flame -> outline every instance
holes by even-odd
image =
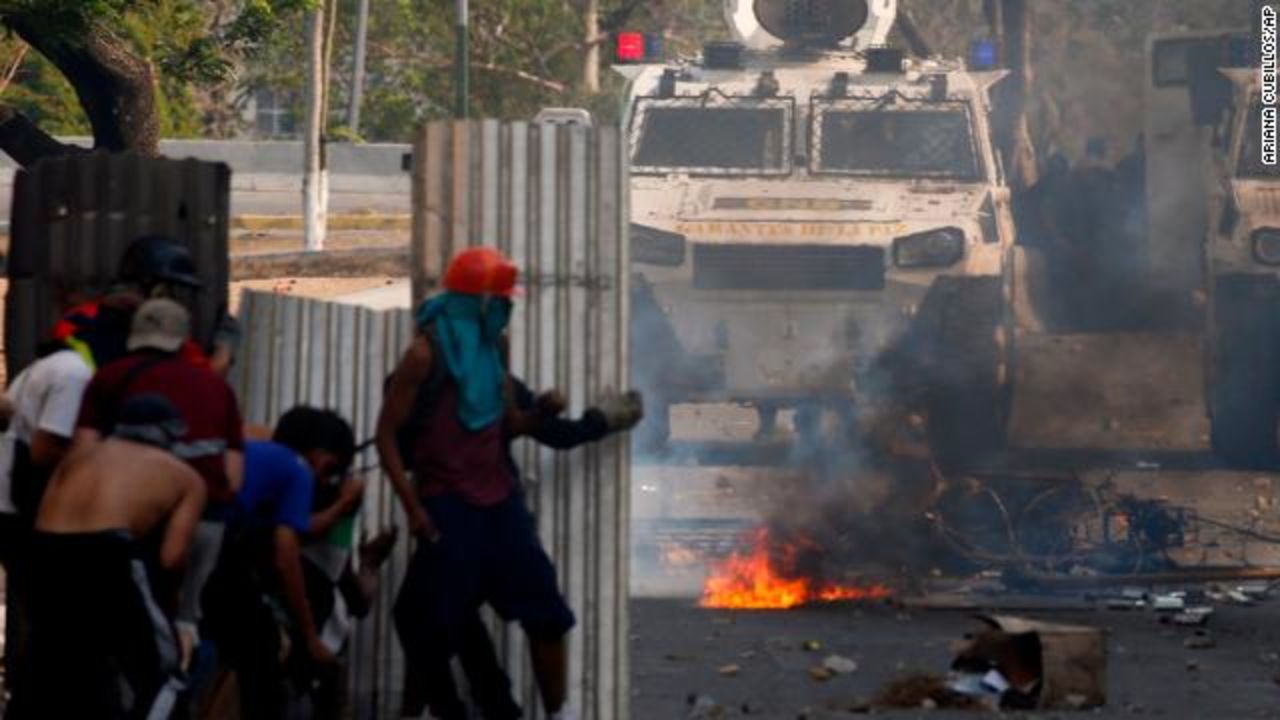
[[[816,582],[806,577],[787,577],[777,566],[793,567],[796,556],[812,544],[783,544],[772,552],[768,529],[760,528],[752,535],[747,552],[737,551],[715,566],[705,582],[700,606],[710,608],[747,609],[784,609],[815,602],[880,599],[890,596],[890,590],[883,586],[855,587]]]

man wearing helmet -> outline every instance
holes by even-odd
[[[55,327],[54,340],[80,351],[94,366],[103,366],[125,354],[124,340],[128,333],[129,319],[138,306],[147,299],[162,298],[172,299],[194,314],[202,286],[191,250],[174,239],[160,235],[144,235],[132,242],[121,256],[113,283],[102,297],[74,306]],[[181,355],[196,364],[207,366],[223,376],[229,368],[239,336],[239,328],[234,318],[222,311],[219,317],[213,341],[207,349],[189,340],[182,346]]]
[[[407,656],[419,667],[438,667],[460,648],[465,620],[485,602],[507,621],[519,621],[529,639],[532,664],[546,711],[553,719],[567,717],[567,652],[565,639],[576,620],[556,587],[555,569],[537,538],[533,521],[519,496],[515,475],[507,459],[504,433],[527,434],[535,418],[515,408],[503,350],[503,336],[510,317],[517,269],[497,250],[482,247],[464,250],[451,261],[444,278],[445,291],[421,304],[416,314],[417,334],[390,379],[377,427],[377,446],[382,465],[403,505],[419,544],[395,604],[396,627]],[[433,714],[444,720],[466,717],[448,678],[433,676],[424,691]],[[411,486],[406,470],[412,470],[419,488]]]

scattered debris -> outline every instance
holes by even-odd
[[[997,691],[999,708],[1032,709],[1074,709],[1104,705],[1106,698],[1106,642],[1102,630],[1091,627],[1040,622],[1011,616],[978,616],[988,626],[985,630],[968,638],[960,644],[951,668],[953,672],[978,675],[982,692],[977,701],[990,702],[989,689]],[[1069,700],[1070,696],[1083,696],[1083,700]]]
[[[856,661],[839,655],[830,655],[823,660],[822,667],[836,674],[850,674],[856,672],[859,667]]]
[[[854,714],[867,714],[872,712],[873,708],[872,704],[866,698],[860,697],[853,697],[853,698],[834,700],[827,703],[826,709],[839,713]]]
[[[718,671],[721,676],[730,677],[735,677],[740,673],[741,667],[736,664],[727,664],[719,668]]]
[[[980,701],[950,689],[945,678],[939,675],[926,673],[916,673],[895,679],[882,688],[873,701],[873,707],[906,709],[929,708],[942,708],[972,710],[984,709]]]
[[[688,699],[688,703],[691,707],[687,720],[725,720],[730,716],[727,708],[719,704],[712,698],[706,695],[695,695],[691,694]]]
[[[979,701],[985,709],[995,710],[1001,708],[1003,695],[1010,690],[1010,684],[998,670],[991,670],[984,674],[978,673],[953,673],[948,680],[948,688]]]
[[[1162,616],[1162,621],[1171,622],[1176,625],[1198,627],[1206,625],[1209,619],[1214,614],[1214,609],[1209,606],[1197,606],[1193,607],[1188,607],[1182,612],[1169,616]]]
[[[1203,630],[1198,630],[1195,634],[1185,639],[1184,646],[1188,649],[1210,649],[1216,647],[1216,643],[1213,637]]]
[[[836,674],[833,670],[821,665],[812,667],[807,671],[811,679],[817,682],[824,682],[833,678]]]

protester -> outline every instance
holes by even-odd
[[[381,568],[389,558],[397,539],[397,529],[393,526],[355,544],[354,525],[364,491],[364,482],[348,476],[339,482],[317,483],[311,523],[312,534],[302,551],[308,602],[323,642],[336,657],[341,668],[346,667],[345,650],[355,621],[366,617],[372,609],[380,584]],[[347,707],[346,682],[314,682],[304,715],[312,720],[339,720]],[[358,569],[353,561],[357,555],[359,560]]]
[[[445,273],[443,294],[427,301],[417,310],[417,334],[392,376],[376,430],[379,455],[419,542],[395,604],[396,627],[407,657],[421,666],[439,667],[459,649],[464,620],[487,602],[505,621],[519,621],[528,636],[532,663],[546,712],[554,720],[567,717],[567,634],[576,620],[556,588],[555,569],[538,541],[532,520],[517,494],[515,476],[506,458],[504,433],[525,434],[532,419],[508,401],[512,393],[500,346],[511,312],[517,269],[496,250],[472,247],[456,256]],[[448,681],[434,676],[425,691],[432,713],[443,720],[466,717]],[[407,437],[409,463],[420,485],[417,492],[409,482],[400,446]]]
[[[30,544],[30,674],[14,691],[7,717],[13,720],[32,718],[168,718],[181,686],[178,677],[190,646],[181,646],[168,620],[176,602],[171,593],[153,593],[153,583],[163,583],[182,567],[205,502],[205,484],[197,473],[170,453],[185,430],[174,406],[161,396],[142,393],[122,402],[108,440],[77,448],[55,472],[41,503]],[[157,594],[169,600],[158,604]]]
[[[631,430],[643,418],[643,406],[639,392],[609,393],[575,421],[559,417],[567,405],[559,391],[549,391],[537,396],[518,378],[512,377],[512,386],[517,407],[535,417],[529,429],[529,436],[540,444],[559,450],[567,450],[602,439],[610,434]],[[478,612],[474,611],[463,620],[458,657],[469,687],[471,698],[485,720],[515,720],[523,716],[522,710],[512,695],[510,679],[502,668],[485,625]],[[424,689],[434,685],[443,699],[439,703],[451,707],[461,706],[461,701],[453,687],[451,669],[447,662],[430,667],[416,665],[411,661],[406,666],[406,679],[401,707],[401,717],[419,718],[429,702]],[[520,473],[511,451],[511,443],[517,438],[507,433],[507,461],[514,475],[519,479]],[[519,489],[520,502],[524,503],[523,493]]]
[[[329,508],[313,515],[312,504],[317,484],[327,484],[331,478],[344,478],[354,455],[353,429],[334,412],[298,406],[281,416],[271,442],[251,441],[245,447],[245,483],[238,493],[222,557],[206,591],[208,611],[205,626],[226,665],[237,672],[241,718],[283,718],[292,696],[287,687],[291,670],[300,690],[306,691],[318,679],[331,695],[337,682],[334,652],[323,640],[308,599],[301,548],[306,536],[326,533],[360,501],[362,487],[352,480]],[[283,625],[273,608],[286,607],[289,617]]]
[[[91,443],[112,432],[120,406],[131,397],[156,392],[174,404],[187,429],[173,449],[173,453],[190,464],[204,480],[209,500],[196,533],[184,583],[183,605],[179,613],[179,629],[192,638],[198,638],[197,628],[200,615],[200,592],[214,566],[221,546],[224,524],[242,480],[242,421],[235,394],[221,377],[178,354],[190,336],[190,314],[172,299],[149,299],[138,308],[132,319],[126,356],[98,370],[85,392],[74,443]]]
[[[26,647],[24,634],[25,614],[23,566],[27,557],[26,544],[47,480],[66,452],[73,435],[83,393],[93,374],[91,360],[57,339],[41,345],[39,358],[15,377],[4,395],[5,432],[0,437],[0,561],[6,572],[5,673],[6,688],[12,689],[21,682],[20,658]]]

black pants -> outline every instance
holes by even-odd
[[[522,717],[522,710],[512,695],[510,680],[501,665],[488,632],[477,611],[463,624],[458,656],[470,690],[470,695],[485,720],[517,720]],[[429,704],[434,715],[441,720],[466,720],[466,707],[455,684],[449,659],[441,659],[436,655],[416,660],[406,656],[405,691],[401,716],[417,717]]]
[[[576,622],[556,585],[555,569],[540,543],[534,522],[518,493],[500,503],[486,507],[473,506],[454,496],[433,497],[425,505],[442,538],[437,543],[418,545],[396,600],[395,623],[411,674],[407,678],[406,704],[425,701],[435,716],[448,720],[466,717],[449,669],[452,656],[458,654],[472,686],[472,696],[486,711],[487,720],[503,720],[519,717],[519,708],[510,695],[510,684],[497,659],[477,610],[486,603],[505,621],[518,621],[530,638],[561,638]]]
[[[3,661],[5,688],[11,692],[21,681],[21,656],[26,646],[25,629],[25,605],[22,598],[24,561],[26,560],[30,529],[26,520],[15,514],[0,513],[0,562],[5,572],[5,651]]]
[[[146,718],[158,711],[165,717],[177,699],[178,645],[170,623],[153,598],[145,566],[128,534],[120,531],[67,534],[35,532],[31,537],[29,562],[26,575],[30,641],[21,683],[15,688],[6,717],[12,720],[31,718]]]

